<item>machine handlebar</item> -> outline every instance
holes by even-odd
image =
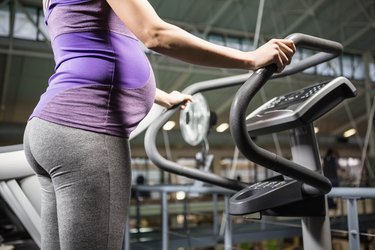
[[[281,162],[282,166],[287,166],[285,171],[277,171],[303,181],[309,179],[305,182],[315,187],[321,187],[326,192],[330,191],[331,185],[327,178],[321,176],[316,173],[306,169],[296,164],[292,164],[288,161],[260,148],[253,143],[246,130],[245,117],[246,108],[253,96],[267,80],[293,74],[331,59],[337,56],[342,52],[342,45],[332,41],[297,33],[287,37],[295,42],[298,47],[302,47],[324,52],[316,54],[288,67],[281,73],[272,75],[277,68],[273,65],[261,69],[252,74],[251,73],[200,82],[191,85],[181,92],[188,94],[194,94],[200,92],[239,85],[246,81],[241,88],[247,92],[238,91],[231,110],[231,130],[236,144],[240,145],[240,150],[248,159],[256,161],[260,159],[252,156],[253,152],[249,153],[248,145],[252,145],[251,146],[258,156],[266,155],[267,160],[260,162],[265,163],[274,163]],[[158,132],[165,123],[178,111],[178,107],[174,107],[161,115],[159,119],[150,125],[145,135],[145,151],[152,162],[158,167],[166,171],[212,184],[222,187],[234,190],[240,190],[246,187],[247,183],[242,183],[237,180],[226,178],[212,173],[190,168],[164,158],[159,152],[156,145],[156,137]],[[301,171],[303,177],[300,178]],[[259,86],[254,89],[255,85]]]
[[[241,153],[248,159],[265,167],[307,184],[305,191],[308,193],[328,193],[332,187],[330,181],[322,175],[264,149],[256,145],[251,138],[248,133],[246,125],[246,110],[250,102],[255,95],[273,75],[276,70],[276,65],[271,65],[258,70],[243,84],[236,94],[232,103],[230,114],[230,129],[236,145]],[[293,40],[296,46],[322,52],[318,53],[299,62],[297,66],[288,68],[280,74],[275,74],[274,78],[292,74],[314,65],[327,61],[341,54],[343,49],[342,45],[336,42],[303,34],[295,33],[286,38]]]

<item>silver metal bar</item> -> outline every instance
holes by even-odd
[[[182,191],[190,193],[208,193],[229,194],[233,194],[236,192],[235,191],[228,189],[218,187],[214,186],[195,186],[189,185],[191,186],[185,185],[154,185],[150,186],[146,185],[138,185],[133,188],[135,188],[140,191],[149,191],[170,192],[175,192]]]
[[[226,195],[224,199],[225,205],[225,212],[224,210],[225,216],[225,225],[224,244],[224,250],[231,250],[232,248],[232,223],[231,218],[229,214],[229,197],[227,196]]]
[[[209,193],[226,194],[230,195],[235,193],[235,191],[214,186],[198,186],[176,185],[154,185],[150,186],[144,185],[137,185],[135,188],[141,191],[150,191],[171,192],[175,192],[180,191],[198,193]],[[375,198],[375,188],[355,187],[336,187],[331,190],[327,195],[329,197],[338,197],[346,199],[355,197],[356,198]]]
[[[168,205],[167,196],[168,198],[167,192],[164,191],[160,194],[162,194],[162,249],[164,250],[168,250],[168,246],[169,240],[168,233],[169,229],[168,224]]]
[[[368,103],[370,104],[371,102],[371,98],[374,92],[375,88],[372,83],[372,78],[370,75],[370,66],[375,64],[375,61],[371,53],[370,52],[366,52],[368,53],[365,53],[364,60],[366,73],[365,86],[366,98],[370,99],[369,100]],[[368,151],[369,156],[375,156],[375,133],[372,133],[370,141],[370,146],[369,153]]]
[[[126,218],[125,225],[125,231],[124,235],[123,248],[122,250],[130,250],[130,236],[129,219],[129,214]]]
[[[168,131],[167,131],[163,129],[162,132],[163,138],[166,154],[166,158],[170,160],[172,160],[172,153],[169,140]]]
[[[314,171],[321,172],[320,158],[316,138],[312,124],[297,128],[290,131],[292,157],[294,162]],[[308,217],[302,217],[301,221],[303,237],[303,243],[304,249],[318,250],[328,250],[332,249],[329,215],[324,216]],[[327,205],[325,201],[325,209],[327,213]]]
[[[14,49],[11,50],[7,49],[0,49],[0,54],[5,54],[9,56],[14,55],[21,56],[25,56],[39,58],[43,58],[52,59],[54,58],[52,53],[44,52],[36,52],[24,50]]]
[[[256,49],[258,45],[259,41],[260,32],[262,21],[264,6],[264,1],[266,0],[260,0],[259,3],[258,13],[256,25],[255,35],[254,40],[253,49]]]
[[[347,200],[347,206],[348,216],[347,214],[348,220],[348,227],[349,235],[348,233],[349,243],[349,248],[352,250],[359,250],[360,248],[360,244],[359,225],[358,218],[357,203],[357,199],[355,198],[351,198]]]
[[[219,194],[215,193],[212,195],[213,201],[212,199],[213,207],[213,234],[215,238],[217,237],[219,232],[218,231],[218,195]]]
[[[359,187],[355,188],[347,188],[341,187],[339,188],[332,188],[332,190],[327,194],[329,198],[330,197],[340,197],[345,199],[356,198],[356,199],[363,198],[375,198],[375,188],[363,188]]]

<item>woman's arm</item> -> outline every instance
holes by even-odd
[[[192,101],[192,96],[190,95],[184,94],[177,91],[172,91],[171,93],[167,93],[157,88],[156,90],[155,99],[155,103],[160,105],[168,109],[171,108],[176,105],[181,104],[180,109],[184,109],[185,108],[187,103]]]
[[[255,51],[246,52],[210,43],[191,34],[174,25],[164,22],[156,13],[147,0],[106,0],[119,17],[126,25],[148,48],[160,53],[188,62],[201,65],[228,68],[248,69],[253,70],[275,62],[280,72],[291,61],[291,57],[295,52],[295,47],[292,41],[283,39],[273,39]]]

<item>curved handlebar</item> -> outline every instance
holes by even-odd
[[[327,178],[315,172],[266,150],[256,145],[252,140],[248,133],[246,126],[246,110],[250,102],[255,95],[271,77],[276,70],[276,65],[270,65],[265,68],[257,70],[241,87],[236,94],[231,106],[230,115],[230,119],[231,123],[230,128],[235,143],[242,154],[250,160],[282,174],[293,178],[307,184],[321,192],[328,193],[331,189],[331,183]],[[342,45],[336,42],[331,41],[315,37],[297,33],[286,37],[293,40],[296,46],[324,52],[318,53],[299,63],[305,66],[318,61],[323,62],[333,58],[341,54],[343,49]],[[276,77],[288,75],[291,71],[293,74],[295,69],[290,70],[274,76]]]
[[[163,113],[158,120],[150,125],[145,135],[144,143],[146,153],[152,162],[158,167],[166,171],[212,184],[222,187],[234,190],[240,190],[246,187],[247,184],[231,179],[216,175],[212,173],[186,167],[164,158],[159,152],[156,145],[156,137],[158,132],[165,123],[179,110],[177,106]],[[272,75],[276,69],[271,69],[275,66],[270,66],[266,69],[260,70],[267,72],[266,82],[270,77],[275,78],[293,74],[326,61],[338,55],[342,50],[342,46],[334,42],[302,34],[293,34],[287,37],[291,39],[299,46],[316,50],[325,51],[316,54],[301,61],[296,64],[290,65],[281,73]],[[259,70],[257,72],[227,77],[211,80],[199,82],[191,85],[182,91],[183,93],[190,94],[216,89],[240,85],[254,85],[252,84],[247,84],[250,79],[259,75]],[[245,130],[241,131],[247,135],[245,121],[243,120]],[[236,139],[244,135],[238,133]],[[294,174],[289,176],[294,176],[299,174],[299,170]],[[323,181],[323,186],[331,183]],[[240,119],[244,119],[244,110]],[[241,147],[241,152],[245,151],[245,147]],[[314,179],[316,174],[312,173]],[[249,102],[246,103],[245,110]],[[318,181],[319,186],[322,181]],[[232,126],[236,126],[232,122]],[[232,116],[230,121],[233,121]]]
[[[320,38],[304,34],[299,33],[295,33],[286,37],[286,39],[290,39],[294,42],[297,47],[310,49],[312,50],[319,51],[319,53],[315,54],[300,61],[296,64],[291,65],[287,67],[280,73],[272,75],[272,78],[277,78],[293,74],[304,70],[308,68],[319,64],[325,62],[338,56],[343,52],[343,47],[340,43]]]
[[[178,111],[179,107],[175,107],[169,110],[168,110],[156,121],[150,125],[146,132],[144,141],[146,154],[147,154],[152,162],[158,167],[166,171],[212,184],[233,190],[241,190],[247,186],[246,183],[239,182],[239,181],[227,178],[208,172],[196,169],[190,168],[164,158],[159,152],[156,145],[156,139],[157,133],[166,122]],[[194,94],[203,90],[208,90],[222,88],[240,84],[252,74],[247,74],[243,75],[221,78],[223,79],[205,81],[193,84],[181,92],[193,95]]]

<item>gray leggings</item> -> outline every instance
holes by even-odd
[[[90,249],[107,250],[111,249],[117,250],[121,249],[124,235],[124,229],[129,202],[131,181],[130,160],[130,152],[128,140],[118,137],[95,133],[54,124],[34,117],[27,125],[24,137],[24,148],[27,159],[39,178],[42,191],[41,211],[42,225],[42,250],[76,250]]]

